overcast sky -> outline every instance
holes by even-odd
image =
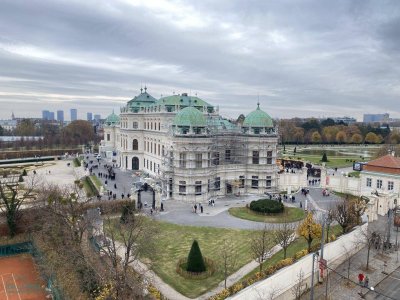
[[[378,113],[389,112],[392,117],[400,117],[400,1],[334,0],[298,1],[294,0],[260,1],[243,0],[153,1],[149,0],[137,1],[130,0],[108,1],[0,0],[0,118],[8,118],[13,110],[17,117],[41,116],[41,109],[57,110],[64,109],[69,120],[69,108],[78,108],[79,117],[86,116],[87,111],[108,115],[114,108],[117,112],[124,103],[140,92],[141,84],[147,84],[148,92],[157,98],[175,93],[188,92],[220,107],[221,114],[228,117],[236,117],[241,113],[246,114],[255,108],[258,97],[262,108],[274,117],[313,116],[353,116],[361,119],[363,113]]]

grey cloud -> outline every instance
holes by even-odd
[[[376,111],[387,110],[393,115],[399,115],[398,99],[399,95],[398,80],[400,73],[398,65],[399,26],[400,4],[396,1],[234,1],[195,1],[173,2],[184,10],[193,7],[194,18],[204,19],[205,26],[178,27],[181,16],[178,12],[162,17],[149,7],[134,6],[118,1],[107,4],[101,1],[3,1],[0,11],[0,93],[0,104],[10,103],[12,97],[16,112],[23,108],[16,100],[31,101],[30,108],[39,115],[40,110],[53,105],[49,97],[38,98],[30,95],[58,94],[60,106],[66,109],[74,105],[82,105],[82,109],[105,110],[121,106],[123,97],[127,100],[136,94],[141,82],[147,82],[155,97],[173,92],[196,91],[207,100],[221,107],[221,112],[233,117],[252,108],[248,103],[257,101],[257,93],[269,113],[275,117],[293,116],[297,113],[304,116],[319,115],[321,111],[334,115],[354,113],[359,118],[363,112],[362,107]],[[11,51],[12,47],[29,47],[55,54],[54,59],[24,56]],[[0,117],[9,117],[9,111],[1,109]],[[386,107],[377,102],[377,98],[384,100]],[[19,80],[1,80],[1,76]],[[9,45],[6,50],[1,50],[1,45]]]

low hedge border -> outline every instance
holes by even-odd
[[[187,258],[183,258],[179,259],[176,268],[176,272],[181,276],[187,279],[204,279],[212,275],[215,271],[215,265],[214,261],[206,257],[204,257],[204,261],[206,266],[206,271],[200,273],[190,272],[185,270],[182,266],[187,263]]]
[[[245,288],[261,280],[265,279],[284,267],[291,265],[309,253],[307,249],[302,249],[304,250],[299,251],[292,257],[287,258],[279,261],[274,265],[267,268],[261,272],[256,273],[248,279],[238,282],[234,284],[228,288],[223,290],[212,297],[208,298],[208,300],[223,300],[235,294]],[[319,242],[311,247],[311,253],[315,252],[319,250],[321,245]],[[329,242],[336,240],[337,237],[333,234],[329,237]]]

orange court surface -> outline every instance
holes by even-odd
[[[16,255],[4,257],[0,257],[0,300],[39,300],[46,299],[46,292],[44,288],[45,283],[41,278],[34,264],[33,257],[29,254],[19,254],[21,255]]]

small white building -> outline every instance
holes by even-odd
[[[325,168],[322,172],[321,182],[323,187],[336,191],[365,197],[369,199],[368,206],[366,213],[370,221],[376,220],[378,215],[383,216],[391,209],[400,204],[400,158],[389,154],[371,161],[364,165],[360,174],[359,178],[353,177],[349,177],[345,174],[328,175]]]

